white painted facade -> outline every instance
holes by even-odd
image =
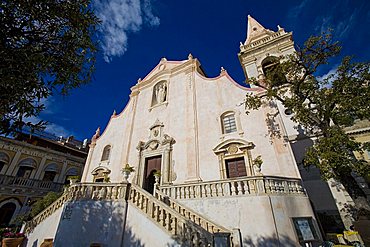
[[[231,232],[233,246],[247,246],[263,242],[268,246],[300,246],[298,232],[305,227],[311,232],[311,240],[305,239],[313,245],[322,238],[317,223],[308,199],[300,185],[300,175],[289,143],[282,138],[269,136],[269,128],[273,127],[285,131],[283,121],[275,102],[259,110],[246,114],[242,103],[247,93],[261,93],[259,89],[242,87],[222,68],[219,76],[207,79],[198,60],[189,55],[188,59],[180,61],[168,61],[163,57],[159,63],[147,76],[132,87],[129,102],[120,114],[113,114],[102,134],[98,129],[92,140],[80,187],[74,187],[71,196],[77,200],[83,198],[93,200],[118,200],[122,205],[121,210],[126,212],[115,215],[124,226],[124,231],[130,228],[129,237],[135,236],[136,246],[175,246],[181,242],[175,241],[176,231],[174,222],[179,222],[189,215],[189,221],[207,221],[225,231]],[[241,46],[240,60],[247,77],[260,76],[263,72],[260,63],[271,54],[278,56],[294,51],[291,35],[280,28],[277,32],[267,30],[249,16],[248,39]],[[105,188],[101,182],[109,180],[112,184],[123,183],[122,169],[127,163],[135,169],[128,179],[131,184],[125,204],[123,197],[114,196],[119,187]],[[93,208],[94,214],[79,213],[80,207],[72,213],[73,231],[82,226],[81,215],[98,226],[107,223],[110,216]],[[143,190],[150,191],[151,181],[150,165],[154,156],[159,163],[154,166],[161,174],[155,198]],[[112,246],[103,238],[96,239],[96,235],[105,235],[97,228],[88,228],[83,237],[83,244],[98,242],[103,246]],[[60,220],[58,233],[55,237],[56,246],[67,246],[63,240],[68,234]],[[252,52],[255,46],[267,41],[274,51],[256,54]],[[299,219],[309,219],[311,225],[299,226]],[[260,156],[263,162],[261,166],[253,161]],[[266,123],[267,116],[274,116],[270,123]],[[122,243],[128,242],[125,231]],[[233,162],[239,162],[233,171]],[[163,234],[161,226],[169,232]],[[182,210],[189,211],[184,216]],[[226,121],[231,116],[234,120]],[[162,200],[171,202],[163,204]],[[157,242],[153,243],[153,235]]]

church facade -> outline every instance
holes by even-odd
[[[249,246],[257,243],[272,246],[300,246],[307,243],[315,246],[321,239],[319,227],[301,180],[290,143],[280,136],[272,135],[271,131],[279,131],[286,136],[283,110],[277,102],[272,102],[261,109],[246,114],[242,103],[246,94],[260,94],[264,92],[259,89],[240,86],[222,67],[219,76],[209,79],[202,69],[199,61],[190,54],[186,60],[172,61],[162,58],[157,66],[144,78],[139,80],[131,89],[130,99],[124,110],[119,114],[113,113],[104,131],[97,130],[92,140],[81,183],[74,185],[49,210],[42,213],[26,226],[29,237],[28,245],[40,244],[46,238],[54,239],[55,246]],[[249,15],[247,40],[240,47],[239,60],[247,78],[263,78],[265,69],[274,62],[274,58],[294,52],[292,35],[279,26],[277,32],[266,29]],[[51,222],[59,223],[49,228]]]

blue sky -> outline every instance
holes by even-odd
[[[190,52],[199,59],[208,77],[218,76],[222,65],[234,79],[242,85],[245,78],[237,57],[240,43],[246,40],[247,18],[248,13],[266,28],[276,31],[278,25],[293,33],[295,44],[302,44],[309,36],[331,28],[335,39],[341,42],[343,47],[341,55],[355,55],[355,59],[361,61],[369,61],[370,49],[370,0],[337,0],[319,1],[313,0],[261,1],[234,0],[230,1],[200,0],[177,1],[171,0],[93,0],[97,15],[103,20],[99,38],[101,45],[93,81],[89,84],[75,90],[67,97],[55,95],[45,101],[47,108],[39,117],[50,122],[47,130],[58,135],[73,135],[79,139],[91,138],[98,126],[104,129],[113,111],[121,112],[129,99],[130,87],[136,84],[138,78],[143,78],[155,67],[162,57],[172,60],[185,60]],[[319,71],[320,75],[324,75],[337,66],[341,59],[332,60],[332,64]]]

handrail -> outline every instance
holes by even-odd
[[[52,181],[46,181],[34,179],[25,178],[13,176],[10,176],[1,174],[0,177],[0,184],[3,185],[7,185],[11,186],[15,185],[20,187],[33,188],[42,189],[52,191],[58,191],[62,188],[63,184],[61,183],[56,183]]]
[[[62,206],[65,202],[73,200],[116,200],[126,198],[127,190],[127,183],[77,183],[72,185],[55,201],[32,219],[26,223],[25,228],[25,233],[29,233],[33,231],[33,229]]]
[[[233,196],[258,195],[266,194],[283,195],[305,195],[301,180],[297,178],[291,178],[275,176],[251,176],[249,177],[243,177],[232,179],[219,180],[193,183],[170,185],[165,185],[159,186],[159,190],[166,195],[174,199],[203,198]]]
[[[180,214],[193,222],[198,225],[202,227],[206,230],[213,233],[224,232],[231,232],[231,231],[206,218],[205,217],[200,215],[193,210],[183,205],[161,192],[160,190],[156,189],[155,193],[155,197],[160,200]]]
[[[194,218],[189,217],[190,215],[186,216],[160,200],[154,197],[149,193],[136,185],[132,185],[130,189],[129,202],[130,203],[142,211],[161,227],[169,232],[177,238],[181,243],[186,243],[190,246],[213,246],[213,233],[223,232],[231,234],[231,232],[224,228],[220,227],[201,217],[195,218],[195,214],[193,214]]]
[[[33,218],[29,221],[27,221],[25,226],[24,231],[27,234],[31,233],[37,225],[38,225],[48,217],[53,214],[56,210],[63,206],[64,203],[70,198],[71,194],[68,190],[65,193],[50,205]]]

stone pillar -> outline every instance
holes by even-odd
[[[187,175],[186,182],[197,182],[201,181],[200,175],[199,162],[199,153],[198,130],[197,108],[196,95],[196,85],[194,75],[195,71],[195,67],[193,63],[191,70],[187,71],[186,75],[187,77],[185,86],[186,88],[184,93],[185,101],[185,115],[186,127],[185,131],[189,137],[191,136],[194,138],[188,138],[186,141],[184,153],[185,151],[187,159],[186,162],[187,167],[186,171]]]
[[[253,165],[250,158],[251,157],[250,155],[250,151],[248,150],[244,150],[243,154],[244,156],[245,165],[246,165],[247,176],[253,176],[254,174],[253,169]]]
[[[21,157],[21,153],[22,152],[18,151],[17,152],[13,158],[7,170],[6,175],[12,176],[12,174],[15,169],[15,168],[19,161],[20,155]]]
[[[64,160],[62,168],[60,172],[60,174],[57,181],[59,183],[64,183],[64,180],[66,179],[64,179],[66,171],[67,171],[67,160]]]
[[[163,156],[163,173],[162,175],[161,184],[168,184],[170,181],[170,151],[167,147],[164,151]]]
[[[44,168],[47,158],[48,157],[44,156],[41,161],[39,165],[36,169],[36,174],[31,174],[30,178],[38,179],[40,180],[42,179],[41,176],[43,173],[45,166]],[[33,175],[35,176],[32,176]]]
[[[86,166],[85,164],[84,171],[82,177],[81,182],[86,182],[88,174],[90,170],[91,162],[94,149],[96,145],[95,141],[94,143],[93,141],[89,146],[89,151],[88,156],[86,162]]]
[[[218,157],[219,162],[220,176],[221,179],[225,179],[227,176],[226,177],[226,172],[224,162],[224,154],[222,153],[223,154],[219,154]]]

